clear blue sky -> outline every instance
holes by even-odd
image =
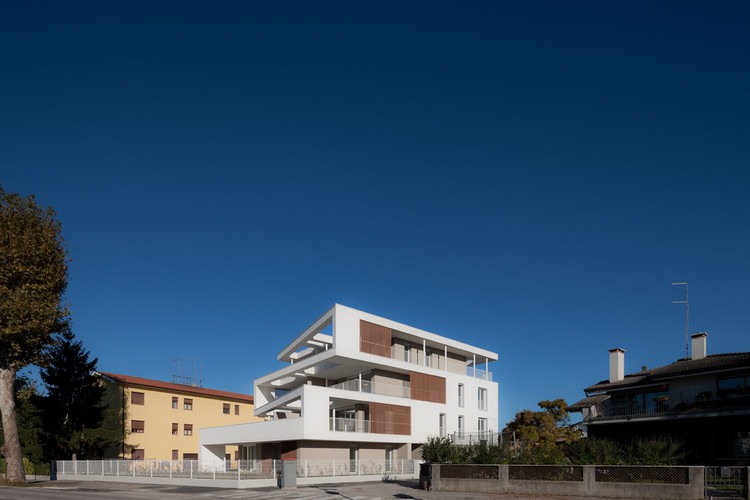
[[[672,281],[690,281],[691,331],[708,331],[708,353],[750,351],[748,312],[750,301],[750,6],[749,2],[222,2],[5,2],[0,13],[0,181],[6,190],[36,194],[39,203],[57,209],[72,256],[70,293],[75,333],[98,359],[101,370],[169,380],[172,357],[202,355],[204,387],[251,393],[253,379],[282,366],[274,356],[335,301],[498,352],[501,359],[490,366],[500,384],[500,425],[543,399],[583,397],[582,388],[607,377],[607,348],[625,347],[627,372],[668,363],[684,355],[684,307],[669,302],[684,298],[684,288],[669,286]]]

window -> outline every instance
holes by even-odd
[[[748,377],[744,376],[719,379],[717,383],[717,393],[720,398],[733,398],[742,397],[743,395],[748,393]]]
[[[387,472],[391,472],[392,470],[393,448],[392,446],[386,446],[385,449],[385,471]]]
[[[178,435],[178,430],[179,424],[177,423],[172,423],[172,435]]]
[[[223,414],[229,415],[230,413],[230,404],[224,403],[223,406]]]
[[[198,460],[198,454],[196,453],[183,453],[183,460]]]
[[[134,460],[144,460],[145,454],[145,450],[143,449],[133,449],[131,452],[131,459]]]
[[[145,394],[141,392],[131,392],[131,404],[136,405],[144,405],[145,403]]]
[[[430,349],[426,349],[425,354],[425,366],[428,367],[432,367],[432,352]]]
[[[485,418],[478,418],[478,423],[479,439],[482,440],[486,440],[487,438],[487,419]]]
[[[462,384],[458,384],[458,406],[463,408],[464,406],[464,385]]]
[[[192,424],[184,424],[184,429],[183,434],[186,436],[191,436],[193,427]]]
[[[172,397],[172,408],[174,409],[178,409],[178,397]]]
[[[479,388],[478,391],[478,409],[481,410],[487,410],[487,389],[485,388]]]
[[[446,414],[442,412],[439,416],[439,436],[442,437],[446,437],[447,433],[446,424]]]
[[[184,400],[183,409],[186,410],[192,410],[193,408],[193,400],[191,399],[185,398]]]
[[[143,433],[145,425],[144,421],[136,420],[132,420],[131,423],[131,432],[134,433]]]
[[[411,346],[409,345],[405,345],[404,348],[404,361],[409,362],[410,360],[410,354]]]
[[[459,414],[458,419],[458,430],[459,438],[463,438],[464,436],[465,431],[464,420],[464,416]]]
[[[174,449],[173,451],[172,449],[172,460],[178,460],[179,458],[179,454],[178,450]]]
[[[730,433],[732,456],[735,458],[750,458],[750,432],[744,432],[740,431]]]
[[[240,407],[239,405],[235,405],[234,408],[234,413],[235,415],[239,415],[240,413]]]

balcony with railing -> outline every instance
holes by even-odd
[[[364,380],[353,379],[329,386],[329,388],[342,390],[376,394],[393,396],[403,398],[410,398],[411,394],[410,387],[394,384]]]
[[[709,414],[723,413],[730,414],[750,414],[750,394],[746,393],[726,394],[719,396],[709,392],[703,392],[691,397],[680,397],[661,395],[646,401],[632,401],[610,398],[598,404],[595,416],[589,416],[587,422],[608,420],[663,417]]]

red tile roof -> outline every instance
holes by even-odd
[[[190,393],[214,397],[244,401],[250,403],[254,402],[253,396],[244,394],[217,390],[198,387],[137,377],[111,373],[100,371],[94,373],[101,375],[114,381],[126,385],[132,385],[162,389],[170,391],[174,391]]]

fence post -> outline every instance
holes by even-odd
[[[90,472],[90,467],[89,469],[90,462],[87,458],[86,463],[86,475],[88,476]]]
[[[237,462],[238,468],[237,466],[238,471],[238,475],[237,478],[239,482],[241,478],[240,470],[241,472],[241,460],[237,460]]]
[[[172,461],[170,461],[169,464],[169,476],[171,480],[172,477]]]
[[[150,472],[150,477],[153,477],[153,460],[150,460],[149,462],[150,468],[149,466]]]
[[[336,476],[335,472],[335,459],[333,459],[332,462],[332,476],[334,477]]]
[[[138,461],[134,460],[130,462],[132,463],[133,477],[137,476],[136,475],[136,470],[137,462]]]
[[[120,460],[117,460],[116,463],[116,477],[119,477],[119,466]]]
[[[308,476],[308,462],[309,461],[305,460],[304,465],[305,469],[305,473],[304,477],[307,478]]]
[[[189,461],[190,465],[190,479],[193,479],[193,460],[191,460]]]

